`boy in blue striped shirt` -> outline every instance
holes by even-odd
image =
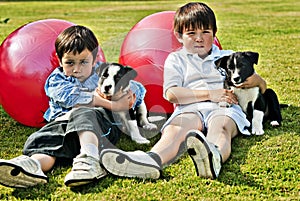
[[[78,186],[89,183],[103,177],[108,173],[100,166],[99,159],[99,154],[102,149],[116,143],[119,138],[120,131],[114,123],[111,111],[129,110],[129,105],[133,98],[132,93],[125,94],[116,101],[110,101],[102,98],[94,92],[97,86],[98,78],[95,70],[99,65],[96,60],[98,49],[98,42],[92,31],[85,27],[76,25],[68,28],[61,33],[56,40],[55,44],[56,52],[60,62],[60,66],[51,73],[45,83],[45,90],[46,94],[49,98],[49,109],[45,112],[44,117],[49,123],[36,132],[29,136],[24,146],[23,155],[9,160],[0,159],[0,184],[10,187],[27,187],[47,183],[48,179],[44,172],[50,171],[58,159],[73,159],[73,165],[72,170],[65,176],[65,184],[68,186]]]

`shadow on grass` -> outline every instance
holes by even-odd
[[[262,188],[261,184],[258,184],[252,176],[247,172],[243,172],[240,168],[248,163],[246,160],[251,157],[249,152],[252,147],[258,144],[262,144],[263,142],[275,137],[288,133],[292,132],[299,133],[300,131],[299,123],[300,107],[290,106],[287,108],[283,108],[282,113],[283,119],[282,126],[275,128],[273,128],[267,121],[264,125],[265,134],[261,136],[248,136],[240,135],[233,139],[232,146],[232,152],[230,157],[223,166],[221,172],[220,176],[218,180],[223,183],[232,186],[248,186],[260,189]],[[255,164],[259,167],[261,164]]]
[[[256,183],[253,177],[243,173],[241,170],[241,166],[245,164],[246,162],[247,157],[248,153],[252,146],[253,146],[260,141],[263,140],[263,136],[241,136],[241,135],[233,139],[232,146],[232,152],[230,157],[222,167],[218,180],[223,183],[227,185],[234,186],[248,186],[255,187],[259,188],[259,184]]]
[[[15,188],[11,195],[17,199],[24,200],[42,200],[49,199],[50,201],[51,195],[55,194],[57,187],[61,184],[58,184],[58,182],[54,180],[51,180],[51,185],[47,184],[43,185],[39,185],[27,188]]]

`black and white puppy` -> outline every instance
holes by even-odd
[[[255,73],[254,64],[258,63],[259,54],[255,52],[246,51],[248,52],[236,52],[228,56],[223,57],[215,61],[216,67],[224,69],[226,73],[226,78],[224,83],[224,87],[229,89],[233,89],[235,94],[238,98],[239,104],[247,116],[252,125],[252,134],[260,135],[264,134],[263,125],[264,118],[268,118],[269,110],[273,114],[271,123],[272,126],[278,126],[281,122],[281,118],[280,109],[277,97],[275,93],[272,89],[268,89],[268,95],[267,100],[260,92],[258,87],[248,88],[235,88],[242,84],[247,78]]]
[[[133,108],[130,108],[128,113],[127,111],[116,112],[126,130],[130,135],[132,140],[140,144],[148,144],[150,141],[141,135],[139,131],[138,126],[142,127],[144,129],[149,130],[153,130],[158,129],[156,125],[148,121],[147,116],[148,115],[146,106],[143,98],[144,98],[146,91],[142,84],[138,82],[132,80],[137,76],[137,72],[132,68],[128,66],[124,66],[118,63],[108,63],[106,62],[101,64],[101,65],[96,71],[99,77],[98,88],[98,94],[105,98],[110,100],[116,97],[120,97],[124,94],[131,90],[136,98]]]

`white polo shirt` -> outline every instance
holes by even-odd
[[[169,54],[165,62],[164,69],[163,95],[165,99],[166,92],[169,88],[174,86],[187,88],[195,90],[207,90],[222,89],[224,86],[225,74],[221,73],[215,66],[214,61],[224,56],[228,56],[234,52],[231,50],[220,50],[217,46],[213,45],[211,54],[204,59],[202,59],[196,54],[189,53],[184,47],[180,50]],[[235,105],[229,108],[220,108],[218,103],[206,101],[182,105],[177,105],[174,112],[169,120],[170,120],[180,113],[190,112],[199,113],[205,126],[209,118],[213,115],[218,114],[229,116],[235,121],[238,126],[240,131],[245,134],[249,134],[244,128],[251,125],[250,124],[239,106]],[[169,124],[168,120],[165,125]]]

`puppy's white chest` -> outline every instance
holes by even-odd
[[[245,113],[247,111],[247,107],[249,102],[252,101],[252,105],[254,105],[255,102],[258,97],[259,93],[259,89],[258,87],[255,87],[246,89],[237,88],[233,88],[234,93],[235,93],[238,98],[239,104],[242,108]]]

